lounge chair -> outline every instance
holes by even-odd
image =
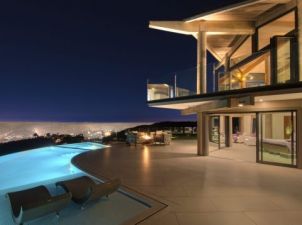
[[[26,222],[43,216],[52,213],[56,213],[57,216],[59,216],[59,212],[70,203],[71,199],[71,193],[66,193],[56,196],[51,196],[48,190],[45,186],[39,186],[33,188],[21,191],[13,192],[6,194],[10,202],[13,218],[15,223],[20,225]]]
[[[64,190],[71,193],[72,195],[72,199],[75,203],[80,204],[82,209],[83,209],[88,202],[99,200],[102,197],[107,196],[107,197],[114,192],[117,191],[121,184],[121,183],[119,179],[117,179],[103,183],[97,183],[93,181],[94,180],[87,176],[81,176],[83,177],[76,178],[71,180],[63,181],[56,183],[57,186],[61,186]]]

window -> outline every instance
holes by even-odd
[[[290,81],[291,79],[291,59],[290,55],[291,51],[291,39],[289,38],[283,37],[281,38],[277,38],[277,49],[276,47],[277,53],[277,60],[276,64],[277,68],[276,72],[277,74],[277,83],[286,83]]]
[[[237,89],[253,87],[262,86],[270,84],[270,76],[271,72],[270,61],[270,52],[261,55],[254,59],[248,63],[238,68],[231,71],[231,89]]]
[[[258,29],[258,48],[259,50],[270,44],[270,39],[275,36],[283,36],[292,31],[295,30],[295,11],[293,11],[263,26]]]
[[[218,90],[221,91],[230,90],[230,81],[229,74],[226,74],[222,73],[218,75],[219,77],[218,86]]]
[[[236,64],[252,54],[252,40],[251,36],[247,38],[238,49],[234,52],[230,58],[230,66],[232,66]]]

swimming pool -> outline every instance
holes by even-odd
[[[36,185],[54,183],[60,180],[73,177],[78,176],[83,172],[72,165],[71,160],[74,156],[83,152],[93,150],[106,148],[106,146],[101,144],[89,142],[82,142],[84,143],[69,144],[54,146],[39,148],[7,155],[0,157],[0,195],[9,192],[19,190]]]
[[[84,143],[70,144],[40,148],[12,154],[0,157],[0,224],[11,225],[15,225],[12,218],[10,206],[5,194],[14,191],[21,190],[40,185],[45,185],[52,195],[56,195],[64,190],[56,187],[54,182],[80,176],[86,174],[72,165],[71,160],[73,157],[81,153],[99,149],[105,148],[105,145],[89,142],[82,142]],[[79,206],[72,202],[60,212],[60,218],[58,219],[55,214],[51,214],[32,221],[28,224],[35,225],[52,225],[56,224],[67,225],[73,224],[90,225],[95,225],[104,224],[108,225],[135,224],[152,215],[165,207],[165,205],[125,187],[122,187],[108,198],[102,198],[97,202],[84,210],[79,210]],[[97,178],[94,179],[101,181]]]

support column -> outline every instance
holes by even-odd
[[[233,141],[233,128],[232,119],[232,115],[230,115],[229,118],[229,147],[232,147]]]
[[[231,147],[231,136],[232,136],[230,128],[230,116],[225,116],[225,122],[224,120],[225,124],[225,147]]]
[[[206,44],[207,40],[206,36],[206,32],[200,31],[198,32],[197,45],[197,77],[196,81],[197,87],[197,94],[200,94],[208,92],[207,91],[207,51]]]
[[[202,156],[208,156],[209,154],[209,116],[205,114],[207,113],[201,113],[201,112],[197,114],[197,120],[198,118],[197,125],[197,155]]]
[[[302,110],[301,108],[297,110],[297,116],[296,114],[297,119],[296,136],[296,147],[297,161],[297,165],[299,169],[302,169]]]
[[[297,0],[297,6],[298,14],[296,20],[297,18],[298,28],[298,41],[299,51],[298,49],[299,54],[298,58],[299,62],[298,61],[299,69],[299,80],[302,81],[302,2],[301,0]]]
[[[229,58],[228,54],[225,55],[225,60],[224,64],[225,72],[224,70],[225,74],[226,75],[230,76],[228,77],[229,81],[229,85],[228,90],[231,90],[232,78],[230,72],[229,74],[230,62],[230,56]]]

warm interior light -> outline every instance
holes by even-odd
[[[259,99],[259,102],[263,102],[263,99]]]
[[[240,107],[243,107],[243,104],[241,103],[237,105]]]
[[[147,135],[143,135],[142,138],[146,140],[150,140],[152,138],[150,136],[146,134]]]
[[[107,137],[111,135],[113,133],[110,131],[106,131],[105,133],[104,131],[104,136]]]

